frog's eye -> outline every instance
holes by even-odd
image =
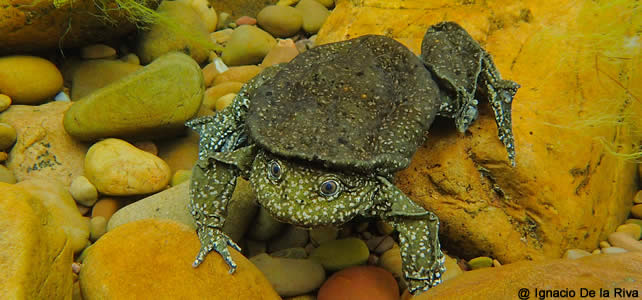
[[[331,179],[323,182],[320,186],[320,190],[319,190],[321,194],[322,195],[326,197],[332,196],[338,193],[339,191],[339,183],[335,180]]]
[[[281,179],[282,173],[282,168],[278,161],[273,160],[268,163],[268,176],[273,180],[277,181]]]

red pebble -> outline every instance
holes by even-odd
[[[399,290],[398,285],[391,273],[381,268],[372,266],[356,266],[339,271],[332,275],[321,287],[317,296],[317,300],[399,300]]]
[[[257,22],[258,21],[254,18],[247,16],[243,16],[241,17],[240,17],[234,22],[238,25],[255,25]]]

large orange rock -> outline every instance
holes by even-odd
[[[34,198],[25,190],[17,186],[0,182],[0,271],[0,299],[71,299],[73,282],[73,275],[71,267],[73,254],[69,240],[60,225],[50,221],[50,212],[40,201]]]
[[[543,262],[530,262],[524,261],[495,268],[487,268],[471,271],[445,282],[418,296],[410,297],[406,294],[402,299],[407,300],[452,299],[518,299],[518,292],[523,288],[528,289],[529,299],[539,299],[539,294],[546,290],[564,290],[575,292],[575,297],[568,296],[563,298],[598,298],[600,289],[609,290],[609,295],[599,299],[638,299],[642,285],[642,252],[631,252],[622,254],[592,255],[575,260],[561,259],[550,260]],[[590,297],[581,297],[582,287],[587,292],[592,290],[596,293]]]
[[[198,268],[193,268],[192,263],[201,245],[194,230],[188,226],[177,222],[168,220],[147,219],[122,225],[107,233],[91,246],[83,263],[80,275],[81,290],[84,299],[223,299],[228,300],[255,299],[259,300],[280,299],[265,277],[255,266],[239,253],[231,249],[233,259],[239,265],[234,275],[228,274],[228,267],[221,257],[215,253],[210,254]]]
[[[410,167],[397,175],[397,185],[414,200],[438,215],[442,222],[442,245],[451,253],[467,258],[486,255],[496,257],[502,262],[560,256],[569,248],[593,249],[626,218],[634,194],[637,190],[635,166],[621,157],[634,152],[640,139],[636,122],[641,113],[642,77],[639,30],[634,27],[641,22],[642,15],[634,12],[636,6],[624,1],[602,4],[592,1],[559,1],[543,3],[535,0],[519,1],[500,0],[464,2],[459,1],[387,0],[339,0],[335,9],[318,35],[317,42],[326,43],[373,33],[393,37],[417,53],[424,33],[430,25],[446,20],[458,22],[490,53],[503,77],[522,84],[513,103],[513,124],[517,153],[517,167],[509,166],[506,152],[497,137],[492,114],[486,104],[482,105],[480,118],[465,134],[457,133],[451,121],[435,124],[426,143],[416,154]]]

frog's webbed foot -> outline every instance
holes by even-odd
[[[222,257],[229,267],[229,273],[231,274],[235,272],[237,265],[233,260],[227,246],[231,246],[238,251],[242,249],[230,238],[218,228],[202,226],[197,229],[198,236],[201,243],[201,247],[192,266],[197,267],[201,264],[209,252],[216,251]]]
[[[511,109],[512,100],[519,87],[517,83],[502,79],[489,54],[462,28],[458,24],[451,22],[442,22],[429,28],[424,37],[421,49],[421,58],[426,66],[435,77],[440,87],[443,102],[439,109],[439,115],[455,119],[456,126],[460,132],[464,132],[478,116],[477,106],[479,102],[478,99],[487,99],[493,109],[498,129],[498,137],[506,147],[510,162],[514,165],[515,152],[514,141],[512,132]]]

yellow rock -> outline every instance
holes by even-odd
[[[15,143],[16,139],[16,131],[11,125],[4,123],[0,123],[0,150],[4,150],[9,148]]]
[[[62,229],[55,224],[49,222],[49,211],[40,201],[35,199],[23,189],[14,185],[0,183],[0,227],[2,231],[0,235],[0,293],[0,299],[71,299],[73,280],[71,266],[73,255],[68,238]]]
[[[302,16],[303,22],[302,27],[304,31],[310,34],[314,34],[318,32],[330,14],[328,10],[324,5],[317,1],[313,0],[301,0],[295,7],[300,11]]]
[[[125,62],[120,60],[98,59],[80,62],[73,68],[71,98],[74,101],[80,100],[84,97],[90,94],[96,90],[120,79],[142,68],[142,66]]]
[[[118,227],[101,237],[89,250],[84,260],[80,275],[81,290],[85,299],[125,299],[138,298],[161,299],[207,299],[236,300],[255,299],[259,300],[280,299],[263,274],[243,256],[230,248],[233,260],[239,265],[234,275],[228,274],[228,266],[217,253],[210,254],[198,268],[193,268],[192,263],[200,247],[196,232],[187,226],[173,221],[148,219],[129,223]]]
[[[170,184],[172,187],[178,185],[183,182],[188,181],[190,180],[191,176],[191,170],[187,170],[181,169],[183,170],[177,170],[173,175]]]
[[[221,111],[226,107],[231,104],[236,96],[236,94],[232,93],[219,97],[216,101],[216,103],[215,105],[216,111]]]
[[[259,63],[276,43],[276,40],[268,33],[255,26],[247,25],[241,25],[233,31],[221,55],[222,60],[229,66],[247,65]]]
[[[7,168],[3,165],[0,165],[0,182],[3,182],[12,184],[16,182],[16,179],[12,171]]]
[[[54,179],[31,179],[18,182],[16,186],[22,188],[30,194],[34,200],[40,201],[49,212],[49,222],[54,226],[61,228],[68,235],[69,246],[74,253],[80,252],[87,244],[89,237],[89,219],[80,214],[73,198],[64,185]]]
[[[0,93],[4,94],[10,97],[15,104],[41,104],[54,96],[62,89],[63,81],[62,75],[55,65],[49,61],[40,57],[30,56],[8,56],[4,57],[0,57]]]
[[[229,81],[245,83],[257,75],[262,71],[262,68],[254,65],[247,65],[245,66],[241,66],[231,67],[226,71],[216,76],[213,82],[214,87],[215,86],[225,82],[231,82]]]
[[[469,258],[486,254],[506,263],[524,259],[558,258],[568,248],[591,249],[625,220],[636,188],[635,165],[607,152],[616,150],[622,154],[638,151],[633,145],[638,141],[635,117],[641,110],[639,101],[628,102],[631,94],[642,95],[642,63],[639,48],[627,48],[626,42],[640,38],[633,24],[639,24],[639,17],[624,0],[611,5],[603,2],[563,0],[542,5],[541,1],[530,0],[517,2],[504,0],[466,2],[409,0],[368,0],[360,1],[338,0],[334,10],[318,34],[317,43],[322,44],[370,34],[383,34],[396,39],[417,53],[425,31],[431,25],[446,20],[458,22],[491,54],[503,78],[515,80],[522,86],[513,102],[513,127],[517,152],[515,169],[508,164],[506,152],[497,138],[497,129],[490,110],[482,104],[479,118],[465,135],[457,132],[450,121],[447,126],[433,127],[426,144],[417,151],[410,167],[397,175],[397,186],[418,203],[435,213],[442,221],[441,234],[449,241],[447,250]],[[627,59],[617,61],[604,58],[615,53]],[[606,148],[599,137],[620,147]],[[627,113],[620,113],[619,106],[626,107]],[[622,21],[612,23],[613,17]]]
[[[89,45],[81,48],[81,57],[84,59],[98,59],[111,58],[115,58],[117,53],[115,49],[109,46],[102,44],[95,44]]]
[[[472,269],[474,270],[476,269],[487,268],[492,266],[492,259],[489,257],[477,257],[472,259],[468,262],[468,266]]]
[[[4,94],[0,94],[0,112],[2,112],[6,110],[11,104],[12,102],[10,97]]]
[[[637,240],[639,240],[642,234],[642,228],[637,224],[625,224],[621,225],[616,228],[616,232],[623,232],[628,234],[632,237]]]
[[[297,49],[295,44],[292,39],[286,39],[282,40],[279,40],[277,44],[271,49],[263,60],[260,66],[264,68],[281,63],[287,63],[296,57],[299,53]]]
[[[221,97],[227,94],[234,93],[238,93],[244,83],[232,81],[227,82],[223,82],[212,87],[207,89],[203,100],[203,105],[211,109],[215,109],[217,100]]]
[[[139,149],[120,139],[107,139],[96,143],[88,151],[85,158],[85,175],[94,185],[99,192],[106,195],[119,196],[146,194],[156,192],[166,187],[171,177],[170,168],[161,158]]]
[[[183,169],[187,170],[191,170],[198,158],[199,135],[195,132],[190,130],[187,136],[185,137],[162,141],[158,144],[159,152],[158,156],[170,166],[172,172]]]

